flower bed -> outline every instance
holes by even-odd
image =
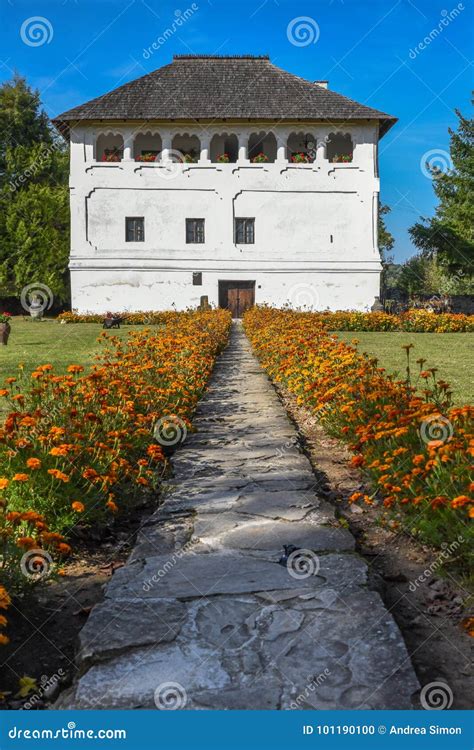
[[[360,312],[354,311],[320,312],[313,313],[316,319],[329,330],[338,331],[395,331],[449,333],[456,332],[474,332],[474,316],[461,314],[439,314],[421,310],[412,310],[398,315],[381,312]]]
[[[436,380],[435,370],[424,369],[424,360],[419,360],[420,375],[428,386],[419,396],[409,382],[397,381],[386,375],[373,358],[359,354],[355,347],[342,342],[325,330],[320,315],[255,307],[244,315],[244,326],[256,353],[272,379],[297,397],[298,403],[310,409],[331,434],[347,442],[354,455],[351,462],[365,473],[373,488],[371,495],[356,492],[350,500],[371,503],[379,499],[395,518],[395,523],[403,522],[408,530],[435,545],[457,541],[456,558],[468,563],[468,518],[474,516],[473,485],[469,475],[469,456],[474,456],[474,407],[450,408],[449,384]],[[408,365],[411,346],[406,346]]]
[[[117,317],[122,319],[122,325],[129,325],[133,326],[142,325],[163,325],[175,319],[180,314],[172,311],[160,312],[155,311],[143,312],[121,312],[109,313],[111,312],[81,314],[67,311],[58,315],[57,320],[61,323],[65,324],[80,323],[103,323],[106,316],[111,317]]]
[[[101,521],[136,499],[138,493],[156,490],[167,464],[166,449],[178,444],[191,426],[191,418],[212,370],[215,358],[226,342],[231,320],[227,310],[168,314],[163,329],[133,331],[126,340],[102,334],[107,346],[90,372],[85,374],[82,366],[71,364],[66,375],[56,376],[51,364],[39,365],[29,378],[20,372],[18,379],[9,377],[0,392],[11,408],[0,434],[0,536],[3,542],[0,552],[0,575],[10,595],[36,579],[35,571],[69,553],[70,549],[64,538],[75,524]],[[7,591],[0,586],[0,608],[8,605]],[[25,575],[25,565],[33,575]],[[0,628],[6,624],[1,615]]]

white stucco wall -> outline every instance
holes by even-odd
[[[263,123],[243,130],[241,125],[207,126],[206,132],[196,130],[201,142],[201,160],[196,164],[141,163],[133,161],[133,141],[136,133],[147,133],[146,146],[152,148],[151,133],[159,131],[165,160],[175,134],[193,134],[193,129],[155,123],[139,128],[123,122],[105,129],[97,123],[73,128],[71,143],[71,275],[73,308],[83,311],[166,309],[173,305],[179,310],[198,303],[201,295],[208,295],[210,303],[218,304],[218,280],[255,280],[257,302],[311,307],[315,309],[368,309],[379,292],[380,259],[377,244],[378,179],[376,161],[377,125],[367,122],[341,126],[344,132],[350,132],[354,143],[354,158],[350,164],[330,164],[325,157],[324,143],[328,133],[338,130],[338,125],[305,124],[304,131],[314,133],[318,152],[313,164],[293,165],[286,161],[286,142],[291,133],[302,129],[297,124],[273,127],[279,147],[276,163],[249,164],[245,147],[251,133],[271,128]],[[239,135],[239,161],[232,164],[210,164],[208,147],[212,135],[223,131]],[[95,162],[97,139],[106,131],[123,136],[124,161],[111,163]],[[255,217],[255,245],[234,244],[234,217]],[[128,215],[145,217],[145,242],[136,243],[125,242],[125,219]],[[205,218],[205,244],[185,244],[185,218]],[[202,272],[202,286],[192,286],[192,272]]]

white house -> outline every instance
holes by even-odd
[[[71,257],[72,307],[82,312],[154,310],[195,306],[205,294],[211,304],[231,307],[236,315],[253,302],[319,309],[368,309],[379,294],[380,261],[377,235],[379,184],[377,152],[379,140],[397,119],[330,91],[324,81],[309,82],[274,66],[267,57],[228,57],[179,55],[172,63],[57,117],[54,124],[71,142]]]

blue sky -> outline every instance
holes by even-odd
[[[420,166],[427,151],[441,167],[448,162],[449,141],[448,126],[456,127],[455,107],[470,113],[470,91],[472,87],[473,0],[337,0],[195,0],[133,0],[0,0],[0,81],[10,78],[13,70],[18,70],[40,93],[47,113],[50,117],[170,62],[175,53],[268,54],[276,65],[310,80],[329,79],[329,86],[335,91],[399,117],[399,122],[380,143],[382,199],[393,208],[387,222],[396,239],[395,259],[400,262],[415,252],[406,231],[420,215],[431,216],[435,205],[432,183]],[[153,55],[143,54],[181,14],[192,7],[197,8]],[[288,25],[301,17],[309,32],[309,36],[292,37]],[[41,16],[39,33],[33,29],[36,17]]]

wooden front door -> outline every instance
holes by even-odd
[[[219,281],[219,306],[231,310],[233,318],[241,318],[244,312],[255,304],[255,281]]]

